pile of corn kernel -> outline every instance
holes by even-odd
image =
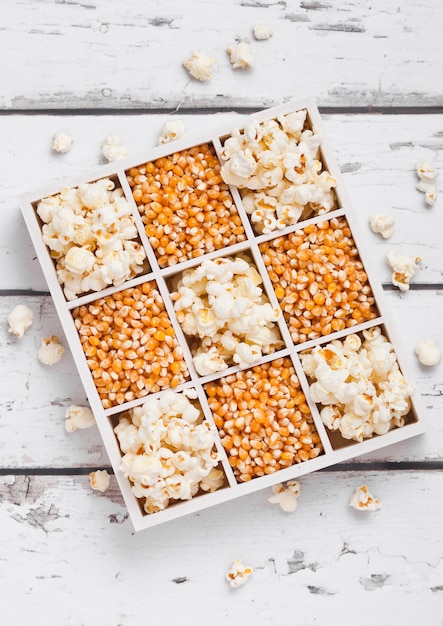
[[[224,161],[220,172],[225,182],[237,186],[240,190],[243,204],[257,232],[265,234],[290,226],[303,219],[332,210],[337,206],[336,196],[333,190],[337,182],[324,167],[320,155],[321,136],[308,126],[307,111],[303,109],[261,123],[254,121],[247,123],[243,131],[236,130],[225,140],[221,154]]]
[[[55,260],[58,280],[63,287],[67,300],[74,300],[79,294],[91,291],[99,291],[110,285],[118,285],[142,272],[146,254],[141,244],[137,241],[138,235],[131,208],[124,196],[121,188],[116,188],[113,181],[107,178],[91,183],[84,183],[75,188],[65,188],[58,194],[41,200],[36,209],[40,218],[44,223],[42,229],[42,240],[50,249],[51,257]]]
[[[375,302],[370,286],[347,222],[343,216],[308,226],[304,229],[260,244],[260,249],[267,269],[294,343],[300,343],[351,327],[357,324],[377,317]]]
[[[239,255],[233,258],[204,259],[200,265],[193,269],[185,270],[177,283],[176,290],[171,295],[178,320],[186,336],[192,338],[191,351],[195,368],[201,376],[221,371],[234,364],[246,367],[258,362],[264,354],[269,354],[284,345],[275,323],[280,313],[278,309],[272,307],[261,286],[262,278],[248,256]]]
[[[307,376],[312,382],[310,386],[310,398],[321,406],[320,415],[323,422],[330,430],[338,430],[345,439],[352,439],[359,442],[374,435],[384,434],[393,428],[404,426],[404,418],[410,410],[410,397],[414,388],[409,384],[400,371],[393,346],[382,333],[379,326],[362,331],[363,343],[359,335],[353,333],[342,340],[336,340],[300,355],[302,366]]]
[[[165,509],[174,500],[189,500],[201,490],[206,492],[214,491],[222,486],[225,480],[224,473],[216,467],[219,461],[217,452],[214,447],[215,435],[208,421],[203,421],[201,411],[182,393],[167,390],[158,397],[149,399],[141,406],[136,407],[121,415],[118,424],[114,429],[123,455],[120,468],[126,478],[131,481],[133,494],[142,500],[144,511],[149,514]]]
[[[161,269],[246,240],[243,226],[227,184],[223,182],[220,173],[220,164],[212,145],[203,144],[130,169],[126,174],[145,226],[145,230]]]
[[[310,411],[290,358],[285,357],[222,378],[204,385],[209,405],[223,445],[227,453],[229,462],[238,481],[245,482],[257,477],[267,475],[300,462],[315,458],[322,452],[322,446],[314,425]]]
[[[188,379],[188,372],[181,348],[178,344],[173,327],[166,311],[160,294],[154,282],[146,282],[138,287],[126,289],[74,309],[72,314],[93,379],[104,409],[169,388],[174,388]]]

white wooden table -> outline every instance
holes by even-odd
[[[443,173],[439,180],[441,194],[433,207],[426,207],[416,186],[415,164],[426,159],[443,172],[442,26],[443,10],[440,0],[401,3],[269,0],[176,1],[4,0],[0,33],[0,204],[2,219],[0,238],[1,375],[0,380],[0,570],[1,624],[137,626],[146,623],[204,625],[210,624],[319,625],[441,626],[443,622],[443,365],[425,369],[415,358],[414,345],[429,336],[443,349]],[[407,442],[303,478],[297,512],[288,515],[267,501],[271,492],[262,491],[134,535],[113,476],[110,490],[102,494],[90,490],[87,473],[110,465],[96,428],[68,434],[64,428],[65,407],[87,401],[69,353],[51,370],[39,363],[36,354],[42,336],[63,335],[19,210],[16,194],[89,170],[101,162],[101,145],[106,135],[119,135],[131,155],[155,144],[163,122],[172,115],[184,119],[187,132],[210,124],[214,114],[235,120],[236,115],[307,95],[315,96],[373,256],[415,374],[433,430]],[[409,293],[401,294],[391,286],[385,255],[392,247],[424,258]],[[211,82],[191,81],[181,64],[192,50],[201,48],[218,59]],[[256,67],[249,71],[233,71],[225,48],[237,39],[249,39],[256,56]],[[21,341],[8,334],[7,315],[18,302],[35,310],[35,322]],[[364,481],[383,504],[377,513],[361,514],[347,506],[354,488]],[[384,242],[370,231],[367,218],[377,210],[391,213],[398,220],[393,238]],[[237,556],[256,570],[243,588],[230,589],[224,576]],[[72,150],[63,156],[50,151],[52,134],[59,129],[75,137]],[[267,41],[253,41],[252,26],[258,22],[271,26],[275,34]]]

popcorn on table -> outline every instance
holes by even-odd
[[[436,365],[440,362],[441,358],[440,350],[435,344],[433,340],[429,339],[425,339],[420,342],[415,348],[415,352],[418,357],[419,361],[424,365],[428,366],[432,366]]]
[[[163,126],[161,133],[158,140],[158,145],[164,144],[178,139],[184,136],[185,132],[185,126],[183,120],[179,119],[172,119],[166,121]]]
[[[249,122],[242,131],[235,129],[224,143],[221,153],[222,163],[221,174],[225,182],[239,188],[243,204],[257,232],[265,234],[284,228],[310,216],[327,212],[337,207],[334,190],[336,181],[327,170],[323,170],[323,163],[319,160],[321,136],[307,127],[307,111],[304,109],[260,123],[256,121]]]
[[[141,244],[134,240],[138,235],[130,205],[125,198],[122,189],[116,188],[114,182],[107,178],[90,183],[81,184],[75,188],[63,188],[59,194],[42,199],[37,206],[37,213],[43,222],[42,233],[43,242],[47,245],[56,264],[57,276],[67,300],[73,300],[81,293],[92,291],[99,291],[111,284],[118,285],[142,272],[146,254]]]
[[[61,358],[64,351],[64,347],[60,344],[58,338],[54,335],[50,336],[52,337],[42,339],[41,345],[38,351],[38,358],[40,362],[46,365],[52,365],[58,362]]]
[[[51,146],[54,151],[60,153],[65,153],[69,151],[72,146],[73,138],[63,132],[56,132],[53,137],[52,144]]]
[[[128,153],[127,148],[121,145],[121,139],[116,136],[107,136],[102,146],[102,152],[106,159],[111,162],[127,157]]]
[[[390,251],[386,258],[388,264],[393,271],[391,280],[393,285],[399,287],[400,291],[405,291],[409,290],[409,284],[417,269],[422,258],[418,256],[414,257],[410,257],[403,255],[398,255],[395,249]]]
[[[248,582],[250,576],[253,572],[252,567],[246,566],[242,563],[241,559],[235,559],[231,568],[226,574],[226,578],[231,587],[235,588],[239,587]]]
[[[215,434],[209,422],[202,419],[201,411],[193,405],[183,393],[168,390],[156,397],[147,400],[144,405],[132,408],[120,417],[119,424],[114,428],[123,454],[120,470],[132,482],[132,491],[136,497],[144,500],[144,511],[149,514],[165,509],[174,500],[189,500],[200,490],[212,492],[221,487],[224,481],[224,474],[217,468],[219,457],[214,447],[215,441]]]
[[[380,235],[386,239],[391,237],[394,231],[395,221],[393,217],[383,213],[378,213],[371,216],[370,221],[370,226],[373,232]]]
[[[356,334],[349,335],[343,340],[335,340],[323,346],[316,346],[311,352],[300,355],[302,366],[308,378],[314,379],[309,388],[311,399],[324,407],[320,409],[320,417],[328,429],[333,431],[338,430],[345,439],[352,439],[359,442],[374,435],[381,435],[396,427],[402,427],[410,408],[410,397],[413,392],[413,386],[409,384],[400,371],[393,346],[381,332],[379,326],[362,331],[364,341]]]
[[[269,39],[272,35],[272,29],[268,26],[264,24],[256,24],[253,28],[253,32],[255,39],[260,40],[265,40]]]
[[[13,310],[9,313],[8,318],[9,327],[8,332],[19,338],[22,338],[33,322],[34,314],[30,308],[22,304],[20,304],[15,306]]]
[[[193,51],[191,56],[185,60],[183,64],[191,76],[197,80],[204,82],[212,78],[212,65],[216,63],[216,59],[207,55],[201,50]]]
[[[294,512],[298,505],[298,497],[300,493],[300,485],[296,480],[291,480],[284,485],[280,483],[271,487],[274,495],[267,499],[271,503],[278,503],[283,511],[288,512]]]
[[[249,44],[245,42],[240,42],[235,45],[233,45],[227,48],[227,51],[229,55],[231,64],[234,69],[245,69],[249,67],[253,67],[255,64],[255,59]]]
[[[92,489],[97,491],[104,492],[109,488],[110,482],[110,476],[107,470],[98,470],[88,474],[89,480],[90,485]]]
[[[417,189],[425,194],[425,200],[426,204],[431,205],[434,203],[437,195],[436,180],[439,174],[437,170],[427,162],[419,162],[416,167],[416,173],[420,180],[417,185]]]
[[[186,336],[199,338],[191,348],[195,367],[200,376],[221,371],[234,364],[246,367],[259,361],[263,354],[269,354],[282,344],[275,322],[281,311],[272,307],[260,286],[262,282],[260,275],[247,257],[204,259],[199,267],[184,271],[172,296],[177,318]]]
[[[95,425],[96,421],[94,415],[89,407],[75,405],[71,405],[66,409],[65,416],[65,428],[67,432],[73,432],[77,429],[86,429]]]
[[[350,506],[357,510],[368,511],[374,511],[381,508],[381,502],[377,499],[372,496],[368,489],[366,485],[362,485],[357,487],[355,491],[350,500]]]

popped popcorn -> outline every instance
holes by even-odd
[[[371,511],[375,511],[381,508],[381,504],[380,500],[373,497],[369,491],[366,485],[362,485],[357,487],[350,500],[350,505],[357,510]]]
[[[276,324],[280,310],[272,308],[261,286],[263,280],[247,256],[238,256],[233,258],[204,259],[201,265],[193,269],[185,270],[178,281],[175,291],[171,294],[178,320],[186,336],[197,338],[192,342],[191,349],[195,368],[201,376],[221,371],[233,364],[238,364],[243,368],[259,361],[263,354],[269,354],[282,345]]]
[[[441,354],[439,348],[435,344],[433,340],[429,339],[425,339],[420,342],[415,348],[415,352],[418,357],[419,361],[424,365],[428,366],[432,366],[436,365],[440,362],[441,358]]]
[[[417,269],[422,258],[418,256],[414,257],[410,257],[403,255],[398,255],[395,249],[392,249],[386,258],[388,265],[393,269],[392,278],[392,285],[399,287],[400,291],[405,291],[409,290],[409,284]]]
[[[66,431],[72,433],[78,428],[81,429],[88,429],[96,424],[95,418],[90,408],[85,406],[71,405],[66,409],[65,416],[65,427]]]
[[[110,482],[110,476],[107,470],[98,470],[88,474],[90,487],[94,490],[101,491],[99,492],[104,492],[109,488]]]
[[[264,24],[256,24],[253,28],[253,32],[255,39],[260,40],[265,40],[269,39],[272,35],[272,29],[268,26]]]
[[[121,145],[121,139],[116,136],[107,136],[102,146],[102,152],[106,159],[111,162],[124,158],[128,156],[128,152],[127,148]]]
[[[51,146],[54,151],[60,153],[66,153],[71,149],[73,140],[71,136],[68,135],[63,132],[56,132],[53,137],[52,144]]]
[[[61,358],[64,351],[64,347],[60,344],[58,338],[54,335],[50,336],[52,337],[42,339],[41,345],[38,351],[38,358],[41,363],[48,365],[52,365],[58,362]]]
[[[135,240],[138,236],[130,204],[125,199],[122,189],[116,188],[113,181],[107,178],[90,183],[81,184],[76,188],[63,188],[59,194],[41,200],[37,207],[37,213],[43,222],[42,233],[43,242],[49,247],[56,266],[58,280],[62,286],[67,300],[73,300],[81,293],[92,291],[99,291],[111,284],[118,285],[142,272],[146,254],[141,244]]]
[[[184,66],[192,77],[200,81],[206,81],[212,78],[212,71],[211,69],[212,65],[216,63],[216,58],[207,56],[202,50],[192,52],[192,56],[185,60],[183,64]]]
[[[22,304],[20,304],[15,306],[13,310],[9,313],[8,318],[9,327],[8,332],[19,338],[22,338],[33,322],[34,314],[30,308]]]
[[[370,226],[373,232],[379,234],[386,239],[391,237],[394,231],[395,221],[393,217],[388,215],[384,213],[379,213],[371,216],[370,221]]]
[[[278,503],[283,511],[288,512],[294,512],[298,505],[298,497],[300,493],[300,486],[298,482],[294,480],[286,482],[286,486],[280,483],[271,487],[274,495],[268,498],[269,503]]]
[[[265,234],[284,228],[310,216],[323,213],[336,208],[336,197],[334,191],[336,180],[327,170],[323,170],[323,163],[319,160],[321,137],[308,125],[307,111],[303,109],[264,122],[250,121],[242,131],[235,129],[223,144],[221,155],[223,162],[221,173],[225,182],[239,188],[244,206],[257,232]]]
[[[431,205],[434,203],[437,195],[437,191],[435,182],[439,174],[437,170],[427,162],[419,162],[416,167],[416,173],[420,180],[417,185],[417,189],[425,194],[425,200],[426,204]]]
[[[320,410],[320,417],[327,428],[332,431],[339,430],[344,439],[352,439],[359,442],[376,434],[381,435],[393,428],[403,426],[410,407],[410,397],[414,389],[403,376],[399,368],[393,346],[381,332],[380,326],[361,331],[364,338],[363,343],[358,335],[352,334],[342,340],[335,340],[323,346],[317,346],[310,352],[300,354],[302,366],[308,378],[314,381],[310,385],[310,394],[313,401],[323,406]]]
[[[132,482],[132,490],[136,497],[142,499],[144,511],[149,514],[165,509],[174,500],[189,500],[200,491],[214,491],[224,484],[224,474],[215,469],[219,462],[218,454],[214,447],[215,435],[209,422],[202,419],[201,411],[182,393],[169,390],[156,397],[148,399],[144,405],[135,407],[120,417],[118,425],[114,428],[123,454],[120,470]]]
[[[185,132],[185,128],[184,123],[181,119],[172,119],[166,121],[163,126],[157,143],[159,145],[171,142],[184,136]]]
[[[249,44],[243,41],[238,43],[227,48],[227,51],[230,57],[231,64],[234,69],[245,69],[249,67],[253,67],[255,63],[255,59]]]
[[[252,567],[246,566],[242,563],[241,559],[235,559],[231,568],[226,574],[226,578],[231,587],[236,588],[243,585],[248,581],[250,576],[253,572]]]

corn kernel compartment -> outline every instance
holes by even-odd
[[[370,285],[347,221],[343,216],[309,225],[305,228],[260,244],[262,256],[289,329],[293,342],[297,344],[349,328],[377,317],[378,313]]]
[[[146,234],[157,258],[161,269],[246,240],[244,229],[227,184],[223,182],[220,173],[220,164],[212,144],[202,144],[133,168],[126,172],[127,178],[144,224]]]
[[[155,282],[146,282],[135,288],[128,288],[74,309],[72,315],[95,386],[105,409],[168,388],[174,388],[189,378],[188,370],[183,355],[183,351],[177,341],[174,330]]]
[[[297,463],[316,458],[323,450],[320,438],[316,431],[311,413],[290,358],[285,357],[224,377],[203,386],[223,445],[237,481],[245,482],[257,477],[268,475]]]

